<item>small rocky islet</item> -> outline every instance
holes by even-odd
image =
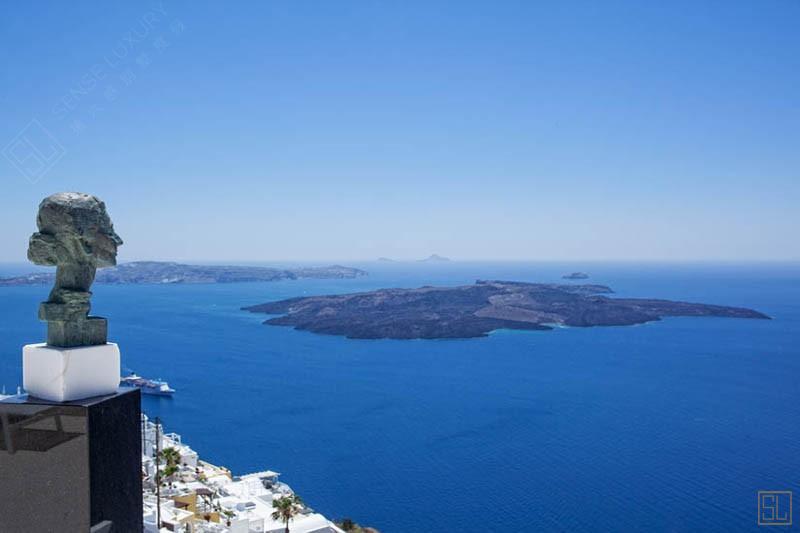
[[[571,272],[573,273],[566,274],[562,276],[562,279],[571,280],[584,280],[589,278],[588,274],[584,272]]]
[[[497,329],[548,330],[557,327],[625,326],[657,321],[664,317],[715,317],[757,319],[770,319],[767,315],[752,309],[657,299],[611,298],[612,289],[604,285],[590,284],[571,285],[479,280],[473,285],[450,287],[424,287],[412,289],[385,289],[349,294],[292,298],[242,308],[247,311],[279,316],[268,318],[263,324],[278,326],[287,326],[322,334],[338,335],[356,339],[425,339],[482,337]]]

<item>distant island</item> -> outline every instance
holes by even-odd
[[[421,263],[438,263],[451,262],[451,259],[441,256],[437,254],[433,254],[423,259],[416,260],[416,262]],[[375,261],[385,263],[396,263],[401,261],[386,257],[380,257]]]
[[[561,279],[574,280],[584,280],[589,278],[589,274],[582,272],[574,272],[572,273],[563,275]]]
[[[437,254],[433,254],[428,257],[418,261],[421,262],[448,262],[452,261],[449,258],[441,256]]]
[[[281,269],[268,267],[242,266],[189,265],[172,262],[141,261],[125,263],[111,268],[97,270],[96,283],[115,284],[166,284],[260,282],[311,278],[316,279],[330,279],[353,278],[368,275],[364,270],[337,265],[318,267],[305,267],[289,269]],[[49,284],[53,282],[54,272],[41,272],[10,278],[0,278],[0,286],[11,286]]]
[[[294,298],[242,308],[250,312],[283,315],[267,319],[264,324],[279,326],[292,326],[297,329],[361,339],[424,339],[481,337],[496,329],[548,330],[558,326],[586,327],[595,326],[616,326],[640,324],[671,316],[770,319],[765,315],[752,309],[653,299],[609,298],[605,295],[614,292],[605,285],[567,285],[496,281],[478,281],[473,285],[450,287],[425,287],[414,289],[387,289],[351,294]]]

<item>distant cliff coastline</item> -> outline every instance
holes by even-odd
[[[117,284],[222,283],[275,281],[297,279],[331,279],[354,278],[367,275],[365,271],[359,269],[337,265],[317,267],[305,267],[289,269],[282,269],[267,267],[243,266],[189,265],[171,262],[141,261],[121,264],[115,267],[98,270],[96,279],[96,283]],[[0,278],[0,286],[11,286],[49,284],[53,282],[54,275],[51,271],[10,278]]]
[[[609,287],[601,285],[563,285],[497,281],[478,281],[473,285],[453,287],[424,287],[416,289],[388,289],[352,294],[295,298],[243,308],[254,313],[281,314],[265,321],[267,325],[289,326],[318,333],[368,339],[466,338],[484,336],[496,329],[550,330],[555,326],[579,327],[632,325],[654,321],[671,316],[717,317],[766,319],[770,317],[752,309],[652,299],[610,298],[604,295],[613,292]]]

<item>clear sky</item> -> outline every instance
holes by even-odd
[[[125,239],[121,259],[260,261],[336,259],[415,258],[437,253],[459,259],[534,259],[757,260],[800,259],[800,2],[793,0],[628,2],[432,1],[296,1],[179,3],[165,2],[7,2],[0,15],[0,187],[0,261],[23,262],[39,200],[55,191],[72,190],[93,193],[105,200],[120,235]]]

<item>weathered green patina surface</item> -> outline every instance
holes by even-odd
[[[90,289],[95,277],[96,269],[116,265],[117,247],[122,244],[121,238],[116,234],[103,202],[94,196],[82,193],[62,192],[47,197],[40,204],[37,219],[38,231],[31,236],[28,251],[28,259],[38,265],[57,266],[55,283],[47,301],[40,305],[39,318],[48,323],[47,343],[52,346],[69,347],[105,344],[107,340],[107,321],[103,318],[89,316],[91,294]]]

